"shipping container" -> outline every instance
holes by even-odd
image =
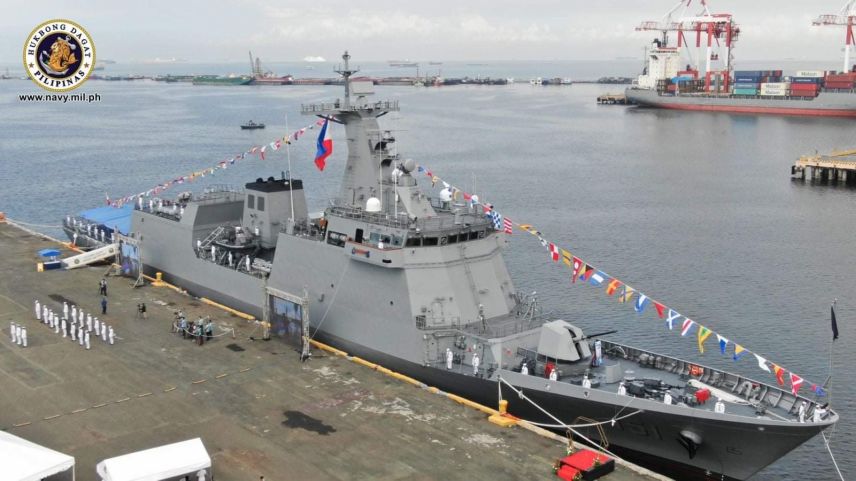
[[[833,82],[827,81],[825,87],[828,89],[853,89],[854,85],[854,82]]]
[[[785,89],[789,87],[791,83],[783,82],[770,82],[768,83],[763,83],[761,84],[761,88],[781,88]]]
[[[805,70],[807,71],[796,71],[795,77],[818,78],[823,78],[825,75],[824,71],[814,70],[816,71]]]
[[[734,71],[734,76],[737,77],[759,77],[765,74],[761,71],[750,71],[746,70],[748,71]]]
[[[762,84],[758,83],[752,83],[738,82],[733,85],[735,89],[756,89]]]
[[[822,82],[824,78],[802,77],[792,77],[791,80],[792,84],[818,84]]]
[[[749,95],[753,96],[758,94],[758,90],[753,88],[735,88],[733,92],[734,95]]]
[[[856,81],[856,73],[848,73],[844,74],[831,74],[826,76],[826,82],[840,82],[842,81],[847,82],[851,82]]]

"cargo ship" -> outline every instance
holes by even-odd
[[[262,67],[261,60],[257,57],[253,58],[252,52],[249,53],[252,75],[251,85],[289,85],[293,83],[293,76],[290,75],[280,76],[275,75],[272,71],[265,71]]]
[[[733,70],[733,47],[741,32],[730,14],[711,13],[705,3],[701,3],[702,11],[695,14],[687,14],[692,0],[686,0],[675,7],[659,22],[644,22],[635,29],[642,31],[658,31],[662,34],[647,49],[645,66],[641,75],[625,93],[627,101],[641,107],[753,114],[848,117],[856,117],[856,66],[851,67],[846,56],[843,72],[813,70],[809,71],[798,71],[786,76],[782,70]],[[689,37],[694,37],[697,63],[695,67],[688,65],[682,69],[681,49],[691,50]],[[674,33],[677,39],[676,46],[670,45],[669,33]]]
[[[253,80],[253,78],[248,76],[228,76],[206,75],[195,76],[192,81],[193,85],[213,85],[217,86],[240,85],[249,85]]]

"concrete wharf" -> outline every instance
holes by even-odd
[[[792,177],[798,177],[805,181],[806,178],[806,171],[810,169],[809,176],[810,179],[824,182],[830,181],[835,182],[843,182],[849,185],[856,185],[856,150],[848,150],[846,151],[835,151],[826,155],[817,154],[808,156],[801,156],[791,168],[791,173]]]
[[[149,286],[134,288],[129,278],[108,277],[108,314],[100,317],[116,329],[116,345],[95,341],[89,351],[35,320],[32,303],[37,299],[60,311],[64,300],[100,314],[98,286],[107,266],[36,272],[37,251],[47,247],[62,249],[64,256],[72,253],[56,242],[0,221],[0,331],[0,429],[75,457],[77,481],[97,480],[95,464],[108,457],[201,436],[213,460],[215,480],[301,479],[308,480],[433,480],[557,479],[550,466],[566,453],[562,438],[515,427],[505,428],[488,422],[486,413],[412,385],[338,355],[317,349],[310,360],[301,364],[297,353],[280,340],[260,341],[258,324],[172,289]],[[200,346],[170,331],[175,311],[182,308],[189,320],[210,315],[222,335]],[[666,479],[632,466],[618,465],[607,481],[637,481]],[[10,320],[28,327],[29,347],[23,348],[9,342]],[[147,303],[148,319],[137,316],[137,304]]]

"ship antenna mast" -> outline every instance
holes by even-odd
[[[351,56],[349,54],[346,50],[342,56],[343,62],[343,66],[339,67],[335,72],[340,74],[344,78],[345,95],[343,105],[344,109],[350,109],[350,89],[349,80],[351,76],[359,71],[359,67],[351,70],[349,66],[349,60]]]

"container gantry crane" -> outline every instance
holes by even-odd
[[[838,14],[820,15],[811,23],[816,26],[845,26],[845,32],[844,60],[843,69],[844,72],[851,70],[850,59],[851,46],[856,45],[856,39],[854,39],[854,24],[856,24],[856,0],[849,0],[841,9]]]

